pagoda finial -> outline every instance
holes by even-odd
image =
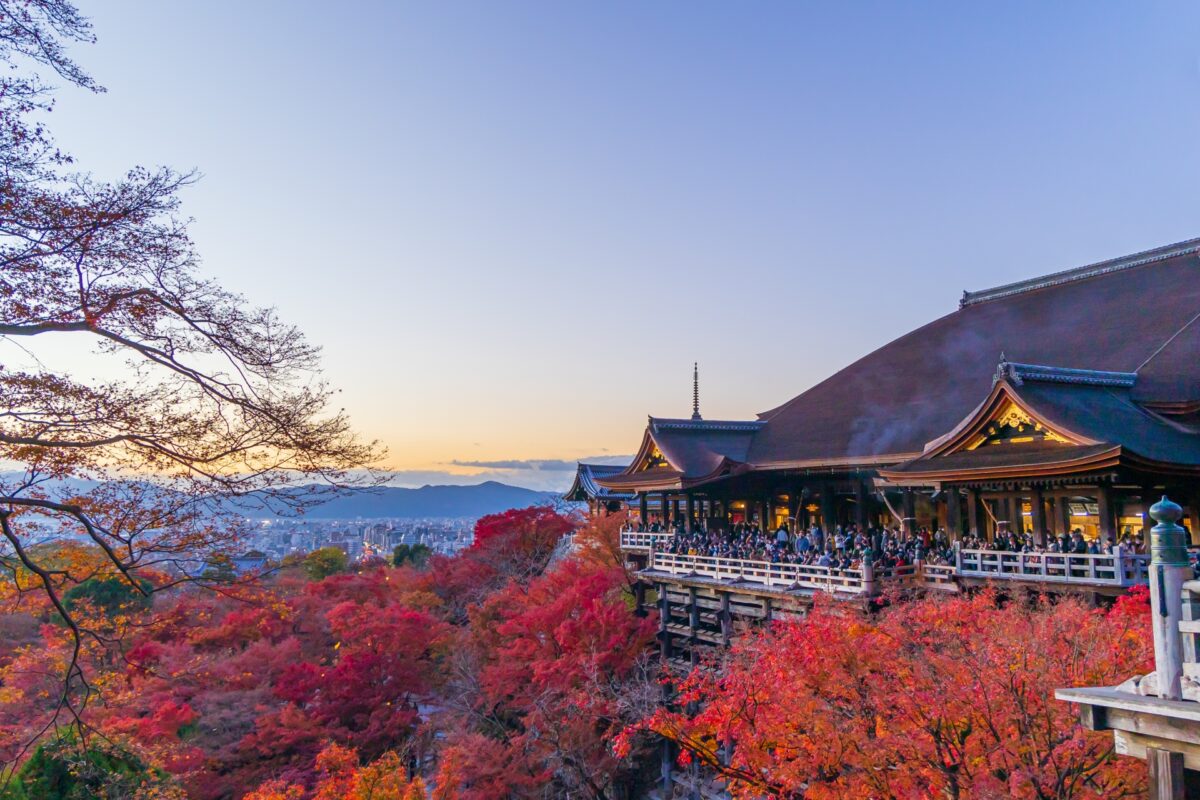
[[[697,421],[702,419],[699,409],[699,391],[698,368],[698,362],[694,362],[693,377],[693,411],[691,419]]]

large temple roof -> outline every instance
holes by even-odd
[[[1194,240],[982,292],[966,293],[959,309],[880,348],[785,404],[758,416],[767,423],[755,437],[747,458],[757,468],[834,463],[877,463],[902,460],[921,454],[925,444],[953,428],[989,393],[996,364],[1002,353],[1014,361],[1082,369],[1138,373],[1125,402],[1194,406],[1200,398],[1200,240]],[[1073,413],[1088,415],[1087,402],[1074,406]],[[1107,423],[1102,411],[1096,424]],[[1130,414],[1145,413],[1133,405]]]
[[[599,479],[606,487],[630,491],[686,488],[750,470],[882,467],[894,474],[930,474],[959,464],[1027,461],[1026,468],[1045,463],[1102,466],[1132,457],[1147,462],[1200,466],[1200,241],[1194,240],[974,293],[966,292],[957,310],[887,344],[751,423],[650,419],[639,455],[623,473]],[[1016,388],[1026,404],[1053,425],[1077,433],[1068,450],[1056,450],[1053,442],[1012,453],[939,454],[939,465],[929,464],[929,447],[960,428],[979,411],[981,400],[992,396],[998,382]],[[1007,374],[996,375],[996,362],[1003,361]]]

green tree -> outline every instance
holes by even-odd
[[[423,544],[418,544],[412,545],[402,544],[394,547],[392,564],[398,566],[408,563],[418,567],[424,566],[432,553],[431,549]]]
[[[89,579],[67,590],[63,595],[63,602],[68,611],[73,611],[82,603],[86,603],[94,611],[101,612],[110,617],[122,612],[138,611],[148,609],[152,602],[152,584],[147,579],[138,579],[140,590],[131,585],[127,579],[114,576]]]
[[[109,800],[135,800],[146,797],[183,800],[184,794],[166,774],[149,766],[133,753],[98,737],[89,740],[87,746],[81,746],[75,734],[65,734],[39,745],[32,756],[20,767],[0,789],[0,800],[93,800],[100,797]]]
[[[337,547],[330,546],[321,548],[310,553],[305,558],[303,564],[306,573],[310,580],[319,581],[331,575],[345,571],[349,565],[345,552]]]

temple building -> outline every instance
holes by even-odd
[[[574,481],[563,497],[566,501],[587,503],[589,512],[592,516],[619,511],[624,505],[634,499],[635,495],[612,490],[599,484],[596,479],[622,473],[627,467],[619,465],[607,465],[578,462]]]
[[[650,418],[634,460],[626,469],[588,473],[596,488],[623,498],[642,519],[717,530],[745,520],[773,530],[846,525],[944,529],[955,539],[971,533],[990,538],[1002,524],[1040,539],[1076,529],[1103,542],[1149,530],[1148,506],[1167,493],[1185,507],[1184,524],[1195,538],[1200,510],[1200,239],[982,291],[965,292],[957,310],[891,342],[783,404],[748,420],[708,420],[701,417],[697,393],[690,419]]]

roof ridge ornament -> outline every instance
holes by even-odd
[[[691,419],[695,421],[701,421],[702,419],[699,408],[699,390],[698,367],[698,362],[694,362],[693,379],[693,411]]]
[[[1014,365],[1009,362],[1003,350],[1000,355],[1000,359],[995,373],[993,377],[993,385],[1001,381],[1007,381],[1016,386],[1020,386],[1023,382],[1021,377],[1014,368]]]

